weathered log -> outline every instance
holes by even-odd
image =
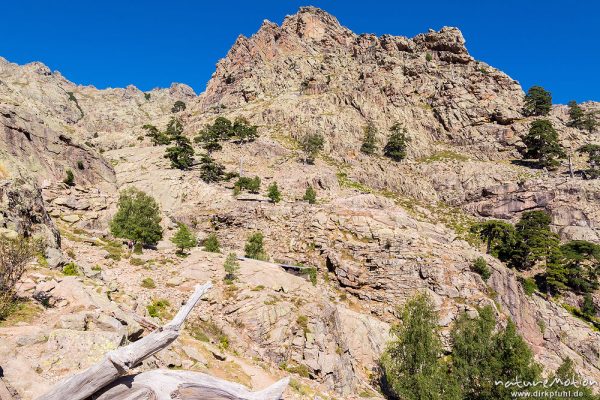
[[[142,361],[166,347],[178,337],[181,326],[193,308],[205,292],[213,286],[208,282],[202,285],[197,285],[193,294],[188,301],[178,312],[171,322],[137,341],[108,353],[102,361],[82,372],[67,378],[57,384],[46,394],[38,398],[38,400],[81,400],[85,399],[127,373],[131,369],[139,365]]]
[[[93,400],[171,400],[175,399],[184,400],[279,400],[288,384],[289,378],[283,379],[260,391],[252,392],[242,385],[230,382],[201,373],[188,371],[154,370],[133,376],[123,377],[93,397]]]

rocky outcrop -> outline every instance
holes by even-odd
[[[54,223],[44,208],[44,204],[40,190],[32,183],[21,180],[0,180],[0,233],[9,236],[15,236],[19,235],[27,237],[35,237],[43,239],[47,246],[54,248],[60,248],[60,235]]]

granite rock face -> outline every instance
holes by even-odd
[[[582,239],[600,243],[599,181],[582,179],[578,172],[588,161],[575,151],[580,145],[600,139],[568,126],[568,108],[555,105],[549,116],[571,158],[575,177],[570,176],[567,163],[551,172],[529,168],[520,158],[521,138],[534,118],[522,116],[523,90],[514,79],[469,55],[462,32],[450,27],[408,37],[353,33],[321,9],[306,6],[279,25],[265,21],[255,35],[238,38],[199,97],[185,84],[143,92],[134,87],[101,90],[72,83],[38,62],[20,66],[0,60],[0,234],[44,235],[52,246],[46,253],[49,268],[75,261],[82,275],[64,278],[40,265],[27,273],[19,294],[45,306],[32,321],[1,328],[0,362],[7,382],[24,398],[33,398],[51,383],[94,362],[103,352],[156,328],[185,299],[196,283],[212,280],[215,284],[179,342],[139,368],[174,367],[207,371],[258,388],[287,373],[311,390],[291,390],[285,398],[304,399],[310,394],[354,400],[368,391],[391,326],[399,322],[398,307],[418,291],[428,292],[436,303],[445,344],[454,319],[461,311],[475,314],[478,306],[492,305],[502,325],[511,317],[548,373],[569,356],[583,375],[600,381],[598,332],[562,308],[562,303],[578,307],[582,296],[566,295],[563,299],[525,294],[518,279],[523,277],[483,251],[467,236],[469,225],[480,219],[497,218],[514,222],[527,210],[546,210],[552,216],[552,227],[564,240]],[[259,138],[252,143],[228,143],[211,155],[229,171],[262,178],[261,193],[233,195],[233,181],[205,184],[197,164],[187,171],[171,169],[163,146],[152,146],[141,126],[151,123],[163,130],[178,99],[187,103],[187,109],[177,113],[189,137],[219,116],[245,118],[258,126]],[[121,189],[133,186],[150,193],[160,205],[165,239],[141,255],[131,255],[107,230]],[[269,261],[241,259],[239,275],[233,284],[224,283],[223,261],[230,251],[242,256],[248,235],[262,231]],[[179,222],[188,224],[200,240],[216,233],[223,255],[194,248],[186,258],[178,257],[170,240]],[[410,138],[407,160],[397,164],[381,155],[392,124],[402,123]],[[313,165],[304,163],[297,141],[308,133],[322,133],[326,146]],[[377,127],[377,153],[370,157],[359,151],[367,123]],[[487,283],[469,269],[475,258],[484,257],[493,272]],[[284,199],[274,205],[265,196],[265,187],[276,181]],[[164,315],[151,316],[147,307],[159,298],[170,302]],[[302,200],[309,185],[317,191],[316,205]],[[75,173],[75,186],[67,187],[63,182],[67,168]],[[299,265],[316,268],[316,283],[312,282]],[[600,110],[598,103],[585,103],[584,110]],[[18,380],[27,375],[30,385]]]

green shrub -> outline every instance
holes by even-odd
[[[63,267],[63,274],[67,276],[77,276],[80,274],[78,266],[74,263],[70,262]]]
[[[214,233],[210,233],[204,241],[203,243],[204,249],[206,252],[220,253],[220,244],[217,235]]]
[[[433,57],[432,57],[431,53],[426,53],[426,61],[428,62],[432,61]]]
[[[520,281],[524,291],[526,295],[531,296],[535,291],[539,290],[536,282],[535,279],[531,278],[519,278],[519,282]]]
[[[266,261],[268,258],[264,249],[264,243],[263,245],[264,237],[261,232],[256,232],[249,236],[245,246],[245,257],[260,260]]]
[[[237,255],[234,253],[229,253],[225,261],[223,266],[226,273],[224,280],[229,283],[233,282],[236,278],[236,275],[239,269],[239,264],[237,260]]]
[[[143,288],[152,289],[156,288],[156,285],[153,279],[149,277],[143,279],[141,285]]]
[[[255,193],[255,194],[259,193],[261,181],[259,177],[255,176],[254,178],[244,177],[239,177],[237,182],[236,182],[234,187],[239,191],[243,190],[247,190],[251,193]]]
[[[303,200],[308,201],[309,204],[315,204],[317,199],[316,198],[316,192],[311,185],[309,185],[306,190],[304,195]]]
[[[77,168],[80,170],[84,170],[85,168],[83,161],[79,160],[77,162]]]
[[[154,299],[151,304],[147,306],[147,310],[149,315],[152,317],[161,318],[161,319],[166,316],[167,307],[171,306],[170,305],[170,304],[167,300],[163,299]]]
[[[129,261],[131,265],[136,266],[141,266],[145,264],[145,261],[142,259],[134,257],[130,257]]]
[[[375,154],[377,150],[377,143],[376,139],[377,129],[371,121],[367,126],[363,128],[364,132],[364,136],[362,144],[360,149],[362,153],[369,155]]]
[[[267,196],[273,203],[277,203],[281,201],[281,194],[279,190],[276,182],[273,182],[268,188],[268,192]]]
[[[25,271],[27,264],[33,259],[36,254],[42,251],[40,243],[22,237],[18,237],[13,239],[0,235],[0,321],[6,318],[10,313],[14,311],[17,304],[16,290],[16,286]]]
[[[486,282],[491,275],[491,272],[488,266],[487,267],[487,263],[483,257],[478,257],[478,258],[474,260],[471,266],[471,270],[476,273],[480,275],[483,279]]]
[[[187,225],[180,223],[179,225],[179,229],[171,240],[177,247],[180,254],[184,254],[185,250],[193,248],[197,245],[197,239],[195,235],[191,231]]]
[[[71,169],[67,169],[66,172],[66,176],[62,183],[66,184],[68,186],[75,186],[74,175],[72,170]]]
[[[313,164],[315,159],[319,152],[323,150],[324,146],[324,138],[322,134],[316,133],[312,133],[304,136],[300,141],[300,146],[304,154],[304,162],[308,164]]]

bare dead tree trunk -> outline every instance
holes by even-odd
[[[101,362],[78,374],[72,376],[60,382],[44,395],[37,400],[83,400],[90,396],[100,389],[113,382],[146,359],[169,345],[179,336],[179,331],[184,321],[203,294],[213,286],[208,282],[202,285],[197,285],[193,294],[188,301],[179,311],[172,321],[160,329],[153,332],[139,340],[128,345],[109,352]]]

